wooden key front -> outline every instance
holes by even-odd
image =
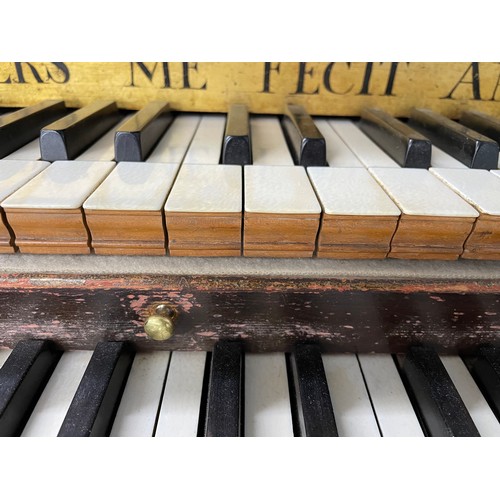
[[[137,162],[121,162],[85,202],[83,206],[87,222],[92,238],[92,245],[96,254],[166,255],[166,235],[164,229],[163,206],[176,176],[178,168],[178,164],[145,163]]]
[[[467,259],[500,260],[500,178],[485,170],[469,169],[433,169],[429,170],[438,178],[477,210],[479,215],[471,233],[465,243],[462,257]]]
[[[455,260],[462,254],[464,242],[471,232],[478,213],[474,208],[441,182],[431,173],[427,170],[421,169],[394,169],[373,168],[368,169],[396,204],[401,211],[401,215],[397,229],[391,243],[391,250],[388,256],[393,258]]]
[[[245,182],[244,256],[267,257],[312,257],[315,249],[316,237],[318,231],[321,208],[304,168],[299,166],[285,166],[273,168],[265,165],[247,165],[244,172]]]
[[[60,254],[90,254],[89,238],[82,207],[83,203],[115,166],[114,162],[62,162],[55,162],[1,203],[16,237],[15,242],[21,253]]]
[[[164,206],[167,230],[169,237],[168,249],[171,255],[182,256],[239,256],[241,252],[242,198],[242,167],[238,165],[191,165],[183,164]]]
[[[8,222],[3,208],[1,208],[1,202],[34,177],[49,165],[49,162],[33,161],[11,160],[0,160],[0,214],[1,218],[0,223],[0,253],[11,253],[15,251],[14,242],[14,234]]]
[[[318,257],[360,259],[385,258],[390,250],[390,244],[400,216],[400,210],[365,168],[333,168],[309,167],[307,171],[323,208],[322,221],[318,238]]]

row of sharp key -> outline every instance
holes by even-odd
[[[470,168],[495,169],[498,163],[500,135],[500,119],[475,111],[467,111],[462,114],[460,124],[428,109],[413,109],[407,122],[400,120],[379,109],[364,109],[361,114],[360,126],[369,137],[401,166],[412,168],[429,168],[431,164],[432,145],[439,147],[448,154]],[[44,101],[37,105],[8,114],[0,120],[0,157],[4,157],[39,136],[40,140],[41,159],[46,161],[69,160],[76,158],[123,117],[114,101],[98,101],[68,114],[63,101]],[[168,104],[162,101],[153,101],[119,125],[115,134],[115,161],[144,161],[173,120],[173,114]],[[281,122],[295,163],[304,166],[328,166],[325,140],[312,119],[301,106],[292,104],[286,106]],[[245,105],[234,104],[229,110],[222,152],[222,164],[252,164],[252,152],[248,110]]]
[[[394,368],[400,375],[421,427],[423,436],[479,436],[480,432],[457,388],[451,378],[441,358],[431,347],[414,345],[406,354],[393,356]],[[133,350],[124,342],[101,342],[95,349],[57,432],[59,436],[106,436],[110,433],[134,358]],[[340,422],[340,433],[338,428],[339,409],[331,379],[327,380],[328,366],[323,363],[324,356],[317,344],[298,344],[287,360],[291,413],[294,435],[324,437],[342,435],[344,423]],[[4,436],[20,435],[43,389],[62,355],[49,342],[38,340],[20,341],[0,369],[0,434]],[[221,341],[215,345],[205,372],[205,395],[201,403],[198,435],[213,436],[245,436],[244,412],[245,390],[244,348],[241,343]],[[496,418],[500,422],[500,351],[492,347],[481,347],[475,356],[463,359]],[[377,389],[372,379],[367,385],[381,436],[386,432],[383,411],[378,408],[377,391],[384,390],[386,398],[393,389],[387,382]],[[370,355],[362,355],[360,360],[367,382],[370,376]],[[178,419],[187,419],[180,408],[172,408]],[[399,435],[412,435],[411,421]],[[261,387],[252,387],[251,391],[266,390]],[[142,408],[134,408],[135,413],[141,413]]]

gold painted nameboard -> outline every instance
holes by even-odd
[[[377,106],[397,116],[407,116],[412,107],[428,107],[456,119],[464,109],[473,109],[500,115],[500,63],[384,63],[310,62],[306,63],[280,62],[245,63],[173,62],[87,63],[23,62],[19,63],[0,63],[0,106],[24,106],[34,104],[44,99],[64,99],[69,107],[80,107],[97,99],[113,99],[124,109],[139,109],[152,100],[166,100],[175,109],[181,111],[226,112],[232,103],[246,104],[252,113],[282,113],[285,103],[302,104],[312,115],[357,116],[364,107]]]

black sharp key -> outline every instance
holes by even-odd
[[[460,123],[465,126],[478,132],[500,144],[500,121],[498,118],[476,111],[465,111],[460,118]]]
[[[246,165],[252,163],[252,153],[249,120],[249,114],[246,106],[235,104],[230,107],[228,115],[223,145],[222,160],[222,164],[233,164]]]
[[[42,160],[51,161],[74,159],[119,121],[120,114],[115,101],[97,101],[58,120],[43,128],[40,133],[40,145]]]
[[[431,155],[432,145],[431,141],[404,123],[385,112],[379,109],[372,108],[363,110],[361,114],[360,128],[401,166],[411,168],[429,168],[431,165]]]
[[[205,437],[239,437],[242,432],[242,413],[241,409],[242,397],[242,345],[237,342],[220,341],[215,345],[212,356],[212,362],[208,394],[207,414],[206,418]]]
[[[488,169],[493,169],[497,168],[499,152],[499,147],[496,142],[481,134],[428,109],[413,109],[408,124],[416,129],[431,140],[433,144],[466,165],[471,168]]]
[[[38,137],[42,128],[63,116],[66,112],[64,101],[56,100],[45,100],[36,105],[24,108],[0,117],[0,157],[4,157]]]
[[[405,356],[400,356],[398,360],[409,394],[415,405],[428,435],[435,437],[478,437],[479,433],[458,392],[436,352],[432,348],[425,346],[412,346]]]
[[[122,125],[117,130],[115,136],[115,159],[117,162],[126,161],[132,161],[137,162],[144,161],[152,149],[164,133],[173,120],[173,115],[168,104],[163,101],[154,101],[136,113]]]
[[[88,365],[61,426],[58,436],[63,437],[75,437],[106,436],[109,432],[123,391],[134,355],[132,351],[125,342],[100,342],[97,346]]]
[[[476,356],[466,358],[465,360],[468,367],[477,384],[481,390],[497,418],[500,422],[500,348],[489,346],[483,346],[478,349]]]
[[[20,434],[38,398],[53,370],[60,356],[51,343],[43,340],[25,340],[18,343],[0,370],[0,436],[16,436]]]
[[[297,344],[291,358],[295,389],[295,397],[298,414],[298,422],[302,436],[319,437],[338,436],[333,409],[319,346],[312,344]]]
[[[327,166],[326,155],[326,143],[324,138],[319,131],[311,118],[306,112],[302,106],[296,105],[287,105],[285,112],[282,119],[282,126],[285,132],[287,139],[294,161],[297,165],[308,166]]]

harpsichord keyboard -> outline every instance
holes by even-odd
[[[21,341],[12,351],[2,351],[0,374],[0,431],[3,435],[54,436],[269,436],[500,436],[498,380],[500,353],[497,349],[486,349],[473,358],[437,355],[432,349],[421,347],[411,348],[403,357],[384,354],[322,354],[315,344],[298,344],[292,353],[245,353],[239,343],[220,341],[211,352],[174,352],[162,351],[134,354],[125,343],[117,342],[101,342],[94,351],[56,352],[47,341]]]
[[[405,122],[370,109],[360,119],[312,117],[294,106],[283,117],[250,115],[239,105],[225,114],[173,114],[164,103],[152,103],[138,113],[125,113],[109,102],[100,102],[73,113],[51,102],[1,118],[0,127],[20,127],[24,115],[42,117],[32,141],[26,138],[5,148],[0,163],[1,250],[14,260],[22,254],[81,254],[185,257],[316,257],[323,259],[499,260],[500,178],[498,174],[498,146],[475,121],[462,126],[421,110]],[[218,340],[203,351],[167,350],[135,352],[134,342],[99,342],[94,350],[59,350],[68,334],[43,340],[43,328],[33,320],[21,323],[22,331],[36,331],[36,339],[22,340],[0,352],[0,431],[3,435],[118,436],[414,436],[490,436],[499,434],[499,351],[491,345],[465,356],[440,354],[428,345],[406,341],[400,354],[326,353],[318,342],[297,342],[278,353],[248,352],[238,322],[238,341]],[[484,326],[491,338],[498,328],[495,309],[480,310],[469,336],[479,335]],[[421,318],[427,318],[420,296],[412,306],[417,311],[412,328],[419,332]],[[138,309],[150,299],[139,292],[129,300]],[[99,313],[106,317],[107,300],[101,296]],[[444,302],[443,296],[428,294],[427,301]],[[460,323],[460,316],[449,320],[450,331]],[[138,330],[136,315],[125,319]],[[389,318],[388,337],[398,319]],[[183,305],[181,291],[170,294]],[[28,283],[44,287],[43,278]],[[295,309],[313,307],[306,300]],[[215,333],[205,329],[200,336],[209,337]],[[52,327],[59,328],[60,319],[54,318]],[[97,290],[111,285],[91,284]],[[273,321],[286,322],[278,313]],[[45,113],[55,111],[47,123]]]
[[[498,174],[498,142],[482,134],[497,138],[500,127],[493,117],[467,113],[460,124],[427,110],[416,110],[408,121],[399,120],[377,109],[367,110],[359,119],[311,117],[299,106],[289,106],[283,117],[250,115],[244,106],[233,106],[227,114],[173,114],[166,103],[154,101],[137,113],[119,111],[114,102],[100,101],[73,112],[50,101],[0,117],[0,131],[5,130],[5,141],[31,117],[32,140],[21,147],[18,139],[5,146],[0,164],[2,179],[0,248],[3,253],[205,256],[281,257],[312,257],[346,259],[416,259],[447,260],[466,259],[495,260],[499,258],[500,178]]]

